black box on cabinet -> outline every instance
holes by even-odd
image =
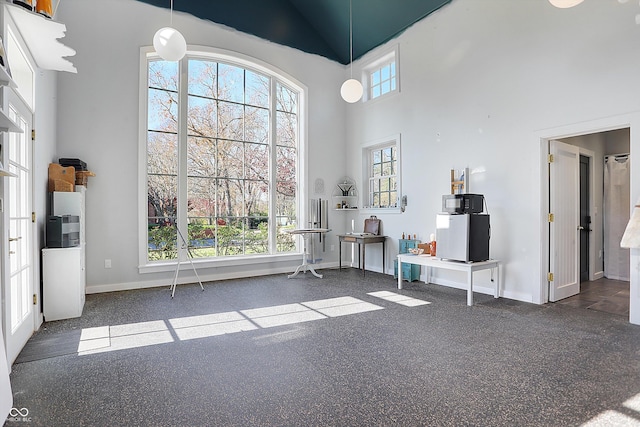
[[[46,225],[46,239],[47,247],[52,248],[62,248],[78,246],[80,242],[80,229],[79,216],[73,215],[68,215],[56,216],[52,215],[48,217]]]

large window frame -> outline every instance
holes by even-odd
[[[296,211],[295,218],[297,223],[306,223],[307,207],[304,202],[307,198],[306,180],[307,160],[306,152],[307,130],[307,88],[292,77],[271,65],[247,56],[233,52],[201,46],[192,46],[184,59],[178,65],[179,87],[176,94],[180,111],[178,115],[186,117],[188,85],[187,71],[189,60],[199,59],[237,67],[269,77],[272,90],[278,84],[296,92],[298,96],[298,118],[296,173]],[[187,262],[187,250],[177,243],[178,256],[172,259],[150,260],[149,255],[147,172],[149,89],[148,75],[150,62],[160,60],[152,47],[142,47],[140,56],[139,167],[138,193],[139,213],[139,273],[149,273],[174,270],[177,262]],[[269,216],[268,220],[269,250],[265,253],[258,254],[193,258],[199,267],[213,267],[268,263],[278,260],[284,261],[297,260],[301,249],[296,241],[294,251],[277,252],[277,222],[272,212],[276,212],[275,179],[275,162],[271,161],[269,185]],[[185,165],[179,165],[178,178],[178,198],[184,201],[177,208],[177,227],[185,237],[189,235],[186,230],[188,220],[187,208],[184,202],[187,198],[187,168],[184,160]],[[269,155],[272,159],[278,150],[275,145],[276,137],[276,100],[274,95],[269,102]],[[182,159],[186,158],[185,153],[188,135],[183,117],[178,123],[178,157]]]

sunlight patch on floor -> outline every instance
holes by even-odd
[[[158,321],[143,322],[130,324],[116,325],[105,327],[83,329],[78,347],[78,354],[83,355],[101,352],[127,349],[167,343],[172,342],[173,338],[164,320],[156,320]]]
[[[623,407],[624,406],[639,413],[640,415],[640,394],[637,394],[623,403]]]
[[[405,306],[412,307],[431,304],[430,302],[418,299],[392,292],[388,291],[380,291],[376,292],[372,292],[367,294],[369,295],[400,304]]]
[[[258,327],[237,312],[227,312],[221,313],[171,319],[168,321],[175,332],[179,340],[187,340],[239,332],[257,329]]]
[[[266,328],[323,319],[327,317],[300,304],[287,304],[283,305],[262,308],[242,310],[240,312],[261,328]]]
[[[615,410],[606,410],[582,425],[581,427],[619,426],[640,426],[640,394],[636,394],[636,395],[626,400],[622,405],[628,409],[635,412],[632,416],[624,414]]]
[[[581,427],[590,427],[629,426],[640,426],[640,420],[634,418],[616,411],[614,410],[608,410],[598,414],[598,415],[582,425]]]
[[[383,309],[383,307],[370,303],[361,300],[353,297],[341,297],[335,298],[306,302],[302,303],[304,305],[329,317],[334,317],[354,314],[377,310]]]
[[[278,326],[289,325],[341,316],[350,315],[383,309],[383,307],[353,297],[348,296],[334,298],[235,311],[128,324],[87,328],[82,330],[77,350],[79,355],[86,355],[110,351],[119,350],[215,336]]]

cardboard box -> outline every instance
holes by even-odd
[[[73,192],[75,183],[75,167],[64,167],[58,164],[50,163],[48,170],[48,192],[59,191],[64,191]]]
[[[88,171],[76,171],[75,174],[75,184],[78,185],[82,185],[86,187],[88,182],[88,177],[93,177],[96,175],[92,172]]]

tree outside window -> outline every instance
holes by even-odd
[[[298,93],[275,78],[235,65],[202,58],[188,58],[179,63],[156,60],[148,60],[148,129],[147,134],[148,260],[175,259],[182,248],[179,229],[187,242],[191,256],[200,258],[267,254],[292,251],[296,248],[292,236],[283,231],[295,225],[297,208],[298,134]],[[179,66],[185,67],[188,80],[186,93],[181,93]]]
[[[398,172],[397,149],[395,144],[376,147],[369,149],[369,206],[375,208],[382,208],[397,207],[398,193]]]

